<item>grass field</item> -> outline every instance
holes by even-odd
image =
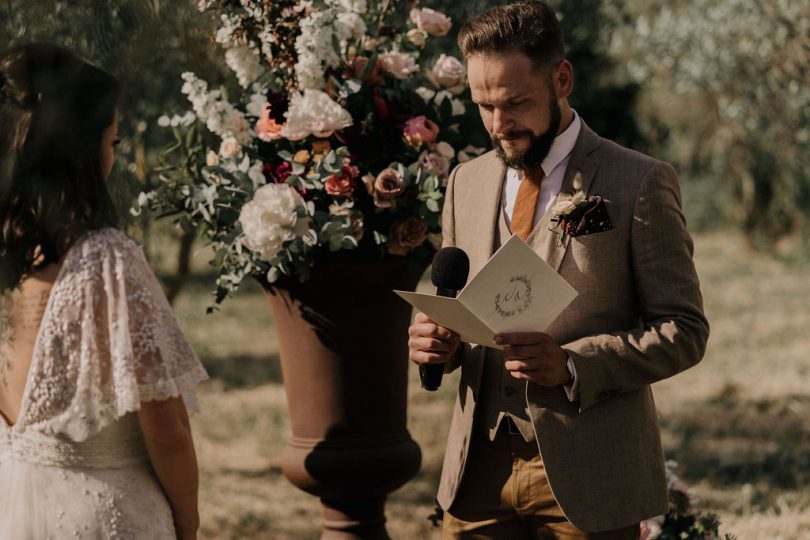
[[[696,237],[696,260],[712,331],[707,357],[696,368],[654,386],[667,456],[680,464],[678,473],[697,492],[703,507],[720,515],[724,531],[735,533],[740,539],[810,539],[810,391],[810,309],[810,268],[793,265],[748,251],[740,236],[710,233]],[[258,286],[250,282],[215,315],[206,315],[211,280],[206,278],[204,256],[195,262],[196,274],[176,302],[176,310],[189,337],[213,378],[201,390],[202,411],[193,420],[201,470],[202,538],[302,539],[319,537],[319,501],[289,485],[280,473],[280,454],[290,430],[270,311]],[[451,375],[437,394],[420,391],[414,368],[410,371],[409,430],[424,452],[421,474],[389,498],[387,509],[390,534],[396,539],[439,538],[427,519],[432,510],[457,377]]]

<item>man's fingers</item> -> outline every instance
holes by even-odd
[[[509,333],[497,334],[494,338],[495,344],[510,345],[535,345],[543,343],[552,338],[547,334],[538,332],[524,332],[522,333]]]
[[[411,353],[411,360],[420,365],[428,364],[445,363],[448,361],[448,354],[440,354],[423,351],[417,351]]]
[[[534,363],[530,363],[525,361],[519,360],[511,360],[505,362],[504,366],[507,371],[514,372],[518,371],[521,372],[526,372],[537,371],[540,367]]]
[[[416,323],[416,322],[409,327],[409,335],[412,337],[430,337],[450,342],[458,342],[459,338],[458,334],[444,327],[437,325],[431,321],[431,322]]]
[[[412,350],[438,352],[442,352],[446,353],[450,352],[454,345],[451,343],[441,340],[425,337],[414,337],[409,340],[409,348]]]

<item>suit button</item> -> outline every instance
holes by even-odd
[[[516,391],[513,387],[509,386],[506,386],[504,390],[504,393],[506,397],[510,397],[516,393]]]

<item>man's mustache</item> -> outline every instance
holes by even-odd
[[[525,130],[523,131],[516,131],[501,135],[493,135],[492,138],[494,141],[499,142],[505,140],[513,140],[522,137],[534,137],[534,133],[529,130]]]

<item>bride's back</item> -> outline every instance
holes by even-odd
[[[58,264],[52,264],[35,272],[29,277],[23,280],[17,289],[8,292],[0,296],[0,413],[9,425],[15,424],[20,410],[20,406],[25,389],[36,340],[49,297],[59,269]]]

